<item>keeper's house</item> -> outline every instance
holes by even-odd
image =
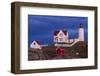
[[[74,44],[79,41],[84,41],[84,29],[82,24],[80,24],[80,26],[78,30],[79,31],[78,34],[78,38],[73,39],[69,39],[69,35],[68,31],[63,30],[59,30],[54,32],[54,45],[57,46],[61,45],[60,46],[62,45],[63,47],[63,45],[70,46]]]

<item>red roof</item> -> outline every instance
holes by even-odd
[[[56,31],[55,30],[54,35],[56,35],[61,31]],[[62,30],[62,31],[66,36],[67,32],[67,31]]]

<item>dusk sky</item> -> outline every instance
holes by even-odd
[[[69,32],[69,38],[78,38],[78,33],[79,25],[82,24],[84,25],[85,33],[85,40],[87,43],[88,37],[88,18],[86,17],[82,17],[66,16],[54,16],[50,15],[52,16],[48,15],[50,16],[44,15],[28,15],[28,47],[29,47],[33,40],[37,40],[38,41],[42,44],[47,44],[52,45],[53,43],[53,37],[54,31],[62,29],[63,30],[65,30]]]

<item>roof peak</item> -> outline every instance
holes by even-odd
[[[68,31],[64,30],[60,29],[60,30],[56,30],[54,33],[54,35],[56,35],[61,31],[66,35],[66,32]]]
[[[32,44],[34,42],[35,42],[39,44],[41,43],[37,40],[33,40]]]

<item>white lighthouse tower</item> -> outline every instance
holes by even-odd
[[[69,41],[68,37],[69,39],[69,33],[67,31],[66,40],[67,44]]]
[[[79,41],[84,41],[84,29],[83,24],[80,24],[79,31]]]

